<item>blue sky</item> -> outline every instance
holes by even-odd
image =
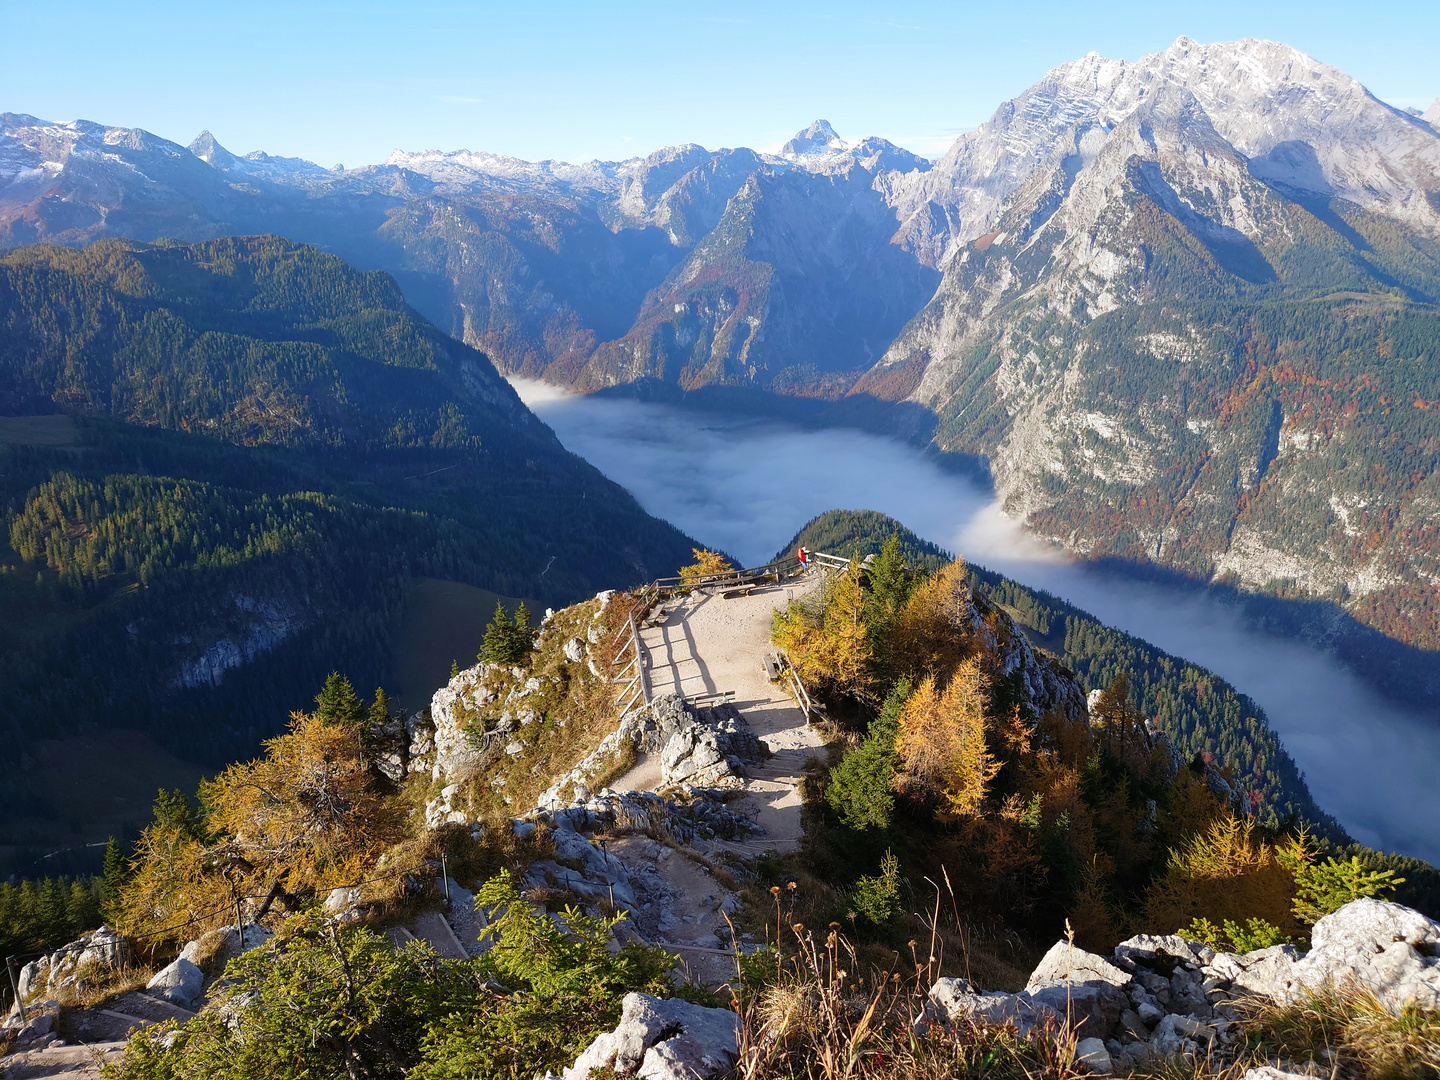
[[[1427,0],[1388,4],[1231,2],[1067,3],[628,3],[271,3],[81,3],[70,0],[0,0],[4,58],[0,65],[0,110],[139,127],[184,143],[204,128],[235,153],[258,149],[352,167],[381,160],[394,148],[488,150],[533,159],[620,159],[679,142],[771,148],[816,117],[828,118],[845,138],[877,133],[932,157],[1051,67],[1092,51],[1127,59],[1162,49],[1182,33],[1203,42],[1252,36],[1284,41],[1355,76],[1385,101],[1424,108],[1440,93],[1440,1]]]

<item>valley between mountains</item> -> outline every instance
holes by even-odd
[[[1440,120],[1387,106],[1347,75],[1282,44],[1251,40],[1206,45],[1186,39],[1131,64],[1092,54],[1050,72],[932,163],[877,137],[847,142],[820,120],[773,153],[683,145],[624,162],[526,162],[476,151],[397,151],[380,165],[332,171],[295,159],[232,154],[207,133],[187,148],[135,130],[6,114],[0,129],[0,244],[85,243],[100,237],[203,239],[235,233],[281,233],[393,274],[409,303],[506,372],[559,385],[865,427],[910,439],[989,475],[1008,513],[1079,555],[1234,593],[1262,625],[1318,643],[1406,702],[1432,709],[1440,698],[1435,467],[1440,409]]]

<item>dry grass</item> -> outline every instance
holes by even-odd
[[[154,963],[134,963],[115,968],[99,963],[88,964],[76,973],[81,976],[77,983],[60,992],[55,998],[64,1008],[87,1009],[101,1006],[123,994],[144,989],[159,968]]]
[[[497,696],[490,704],[469,711],[468,722],[476,733],[491,728],[504,711],[532,710],[537,720],[519,729],[513,736],[525,744],[522,752],[510,756],[496,750],[466,783],[469,810],[477,819],[496,823],[533,807],[544,790],[593,751],[617,727],[616,687],[609,680],[612,660],[621,643],[620,627],[629,600],[623,595],[614,596],[598,620],[592,619],[599,603],[590,601],[557,611],[544,630],[518,679],[507,669],[493,670],[485,683]],[[573,638],[586,639],[593,626],[597,631],[598,643],[590,647],[590,658],[602,677],[592,676],[587,661],[571,662],[562,654],[565,643]],[[507,705],[509,693],[531,678],[539,679],[540,689]],[[613,775],[619,775],[623,761],[612,762]]]
[[[1422,1009],[1411,1003],[1394,1014],[1366,989],[1327,989],[1318,993],[1308,993],[1294,1004],[1257,1006],[1246,1019],[1246,1027],[1258,1048],[1292,1061],[1313,1063],[1329,1073],[1380,1080],[1434,1080],[1440,1076],[1440,1012]]]
[[[1072,1080],[1084,1074],[1075,1057],[1076,1037],[1064,1024],[1038,1028],[1022,1037],[1013,1025],[951,1024],[928,1010],[928,989],[939,975],[937,932],[932,925],[928,954],[917,941],[908,942],[906,957],[893,954],[893,965],[873,964],[840,933],[840,924],[833,922],[817,936],[793,916],[798,883],[770,888],[774,917],[772,941],[786,943],[738,960],[732,991],[742,1021],[737,1080],[770,1080],[786,1076],[810,1080],[897,1080],[914,1077],[936,1080],[991,1077],[1001,1080]]]

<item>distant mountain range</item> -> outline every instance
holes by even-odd
[[[132,130],[0,116],[0,245],[276,231],[395,275],[411,304],[508,371],[589,391],[626,385],[673,394],[718,386],[830,402],[833,415],[865,419],[951,452],[985,457],[1005,506],[1068,547],[1275,595],[1319,598],[1416,650],[1440,650],[1440,477],[1440,100],[1421,116],[1382,103],[1351,78],[1284,45],[1250,40],[1206,46],[1184,39],[1133,64],[1090,55],[1054,70],[931,163],[877,137],[848,143],[820,120],[772,154],[684,145],[621,163],[531,163],[484,153],[395,153],[381,165],[332,171],[295,159],[230,154],[206,133],[187,148]]]

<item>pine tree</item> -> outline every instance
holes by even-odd
[[[497,601],[494,614],[491,621],[487,626],[478,658],[481,662],[502,664],[510,662],[510,653],[514,624],[501,602]]]
[[[68,891],[61,881],[47,877],[40,884],[37,907],[37,926],[47,941],[63,943],[71,940],[72,927],[67,912]]]
[[[377,687],[374,698],[369,710],[368,719],[370,724],[378,727],[388,723],[391,718],[391,712],[388,696],[382,687]]]
[[[203,814],[183,791],[176,789],[168,791],[162,788],[158,792],[153,808],[155,824],[164,828],[172,829],[186,836],[196,839],[203,839]]]
[[[128,877],[127,861],[122,852],[121,845],[115,837],[111,836],[107,842],[104,857],[101,890],[101,913],[108,919],[113,918],[111,913],[115,910],[120,898],[120,892]]]
[[[364,719],[365,707],[349,680],[333,670],[315,700],[316,704],[315,715],[325,723],[334,725],[357,726]]]
[[[825,792],[826,801],[846,825],[856,830],[889,829],[895,804],[893,787],[896,743],[902,709],[913,688],[908,679],[902,679],[890,693],[877,717],[870,725],[864,743],[846,753],[839,765],[832,770]]]
[[[502,604],[497,602],[495,613],[487,628],[478,659],[486,663],[509,664],[519,663],[534,647],[534,631],[529,627],[530,613],[523,601],[518,606],[513,620],[506,612]]]

